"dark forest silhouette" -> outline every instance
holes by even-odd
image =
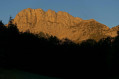
[[[38,34],[33,34],[29,32],[22,33],[17,29],[17,25],[15,25],[10,21],[8,26],[6,27],[0,20],[0,66],[3,68],[13,69],[17,69],[26,71],[39,74],[50,76],[55,76],[65,78],[69,77],[70,78],[75,76],[76,77],[82,77],[82,75],[84,79],[86,77],[91,78],[89,77],[93,78],[93,77],[97,79],[97,78],[108,77],[119,76],[119,33],[118,36],[114,38],[108,37],[97,42],[95,40],[91,39],[81,42],[83,43],[77,44],[75,43],[70,40],[66,39],[63,40],[63,41],[54,36],[47,35],[41,32],[38,36]]]

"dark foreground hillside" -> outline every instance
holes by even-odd
[[[86,41],[84,41],[80,44],[76,44],[71,41],[67,39],[66,39],[62,41],[57,38],[53,36],[49,36],[42,33],[39,35],[34,35],[28,32],[23,33],[19,32],[16,26],[11,23],[9,23],[8,27],[5,27],[3,23],[1,21],[0,23],[0,67],[6,69],[15,69],[24,71],[36,74],[53,77],[62,78],[83,78],[92,78],[96,79],[105,78],[111,78],[119,76],[119,36],[118,36],[114,38],[109,37],[104,39],[102,39],[98,42],[97,42],[94,40],[90,39]]]

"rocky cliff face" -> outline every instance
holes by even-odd
[[[60,39],[67,38],[74,41],[80,41],[88,39],[94,39],[98,40],[104,37],[109,36],[116,36],[115,31],[118,31],[116,30],[112,30],[113,28],[110,30],[107,26],[96,21],[92,19],[88,20],[84,20],[80,18],[71,16],[71,15],[65,12],[60,11],[56,13],[55,11],[50,10],[46,11],[46,12],[41,9],[33,9],[27,8],[29,9],[25,9],[18,13],[13,21],[13,23],[16,23],[18,27],[18,29],[22,32],[24,32],[28,30],[33,33],[37,34],[41,32],[48,33],[50,35],[56,36]]]
[[[114,27],[113,27],[108,31],[106,35],[108,36],[115,37],[117,36],[117,31],[119,31],[119,25]]]

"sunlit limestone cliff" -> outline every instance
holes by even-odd
[[[13,18],[13,23],[16,24],[17,24],[18,29],[22,32],[24,32],[28,30],[32,33],[37,34],[41,32],[47,33],[47,34],[51,35],[56,36],[60,39],[62,39],[67,38],[73,41],[78,41],[78,42],[83,40],[92,39],[98,40],[105,37],[110,36],[114,37],[114,36],[118,35],[116,34],[117,32],[117,28],[115,31],[115,28],[110,29],[110,28],[105,25],[100,23],[93,19],[88,20],[84,20],[78,17],[74,17],[66,12],[64,12],[60,11],[56,13],[55,11],[51,10],[46,11],[46,12],[41,9],[32,9],[28,8],[26,9],[25,9],[18,13],[14,19]]]

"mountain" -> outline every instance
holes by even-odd
[[[108,31],[106,35],[108,36],[115,37],[117,36],[117,32],[119,31],[119,25],[114,27],[113,27]]]
[[[111,29],[105,25],[100,23],[93,19],[88,20],[84,20],[78,17],[74,17],[66,12],[64,12],[60,11],[56,13],[55,11],[49,9],[49,10],[45,12],[44,10],[40,9],[34,9],[29,8],[25,9],[18,13],[14,19],[13,18],[13,23],[16,24],[17,24],[18,29],[22,32],[24,32],[28,30],[32,33],[36,34],[40,34],[38,33],[42,32],[46,33],[50,35],[56,36],[60,39],[68,38],[69,39],[73,41],[78,42],[89,39],[93,39],[98,40],[102,38],[104,38],[108,36],[110,36],[115,37],[117,34],[117,28],[119,27],[115,27]]]

